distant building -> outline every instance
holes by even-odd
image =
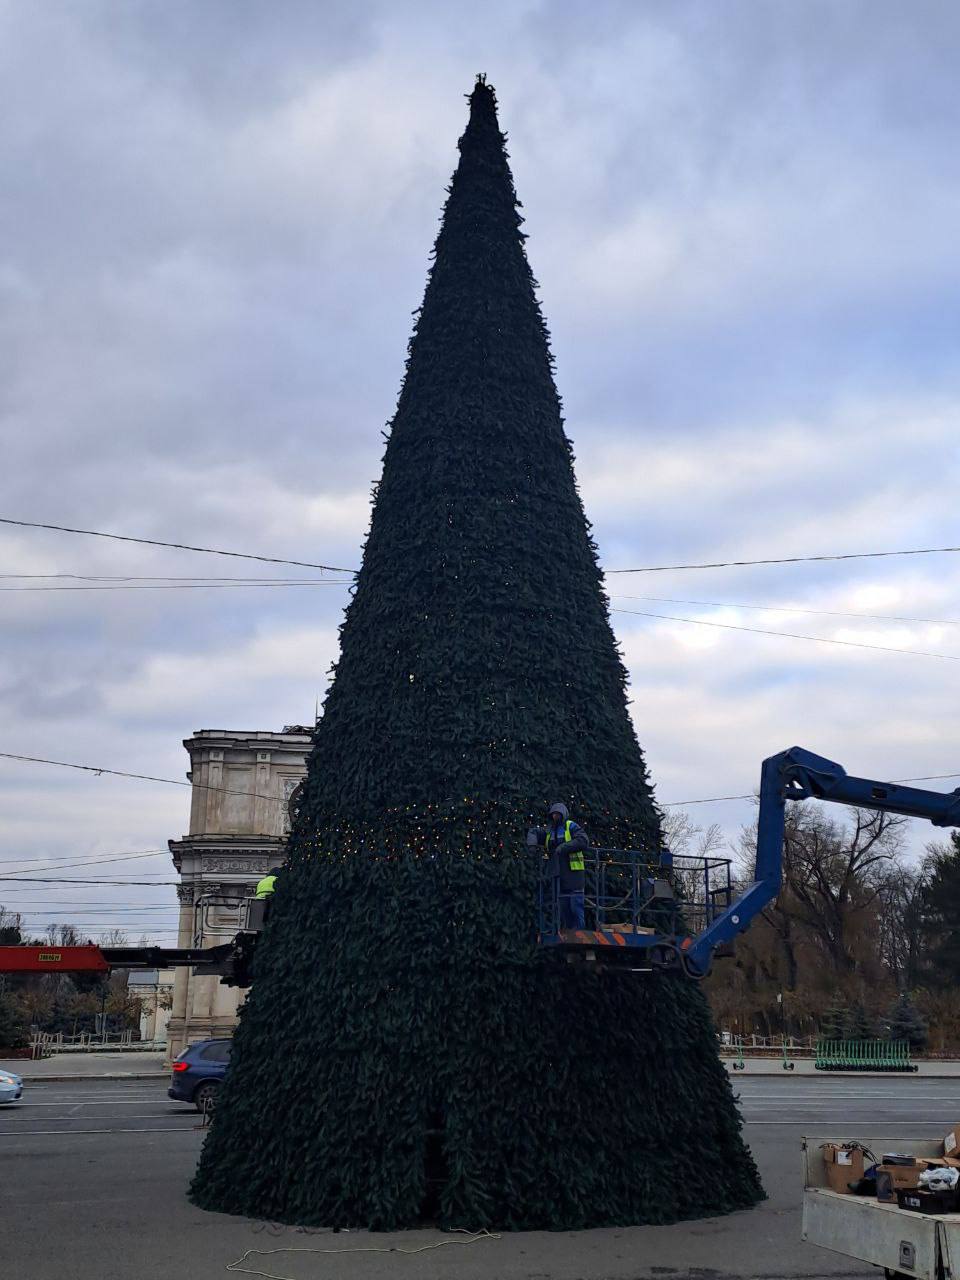
[[[168,844],[181,881],[177,889],[180,905],[178,947],[215,946],[233,937],[238,928],[243,900],[253,894],[257,880],[280,859],[290,823],[289,802],[306,771],[306,757],[312,745],[312,729],[302,726],[286,726],[282,732],[201,730],[183,742],[191,761],[192,796],[189,834]],[[176,969],[172,1007],[167,1028],[167,1053],[172,1059],[190,1042],[210,1037],[229,1035],[235,1025],[242,993],[210,976],[194,976],[189,968]]]
[[[140,1042],[150,1042],[156,1045],[164,1045],[167,1040],[167,1029],[171,1011],[176,969],[132,970],[128,976],[128,993],[140,1000]]]

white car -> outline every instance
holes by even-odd
[[[22,1091],[22,1077],[0,1069],[0,1105],[13,1103],[21,1097]]]

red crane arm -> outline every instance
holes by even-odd
[[[107,973],[111,967],[99,946],[89,944],[81,946],[22,945],[12,946],[0,946],[0,973],[87,972]]]
[[[90,943],[81,946],[35,945],[0,946],[0,973],[108,973],[114,970],[153,969],[190,965],[197,973],[218,976],[229,985],[250,986],[249,972],[255,934],[240,934],[232,942],[208,948],[167,948],[150,945],[137,947],[103,947]]]

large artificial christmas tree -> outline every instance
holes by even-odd
[[[457,1227],[574,1228],[673,1220],[745,1207],[762,1197],[703,996],[682,977],[587,971],[537,951],[535,908],[539,854],[525,848],[525,831],[553,800],[564,800],[598,845],[657,848],[660,822],[625,700],[625,679],[562,424],[546,328],[536,299],[493,91],[482,79],[476,85],[376,496],[363,563],[341,633],[341,655],[320,721],[291,841],[235,1040],[231,1068],[191,1192],[201,1206],[300,1224],[399,1227],[430,1220]]]

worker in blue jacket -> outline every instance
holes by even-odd
[[[556,878],[556,889],[559,899],[559,922],[561,928],[583,929],[585,925],[585,868],[584,853],[590,846],[589,837],[582,827],[570,820],[567,806],[559,802],[552,805],[548,811],[548,826],[529,829],[527,836],[527,845],[543,847],[548,858],[548,874]]]

